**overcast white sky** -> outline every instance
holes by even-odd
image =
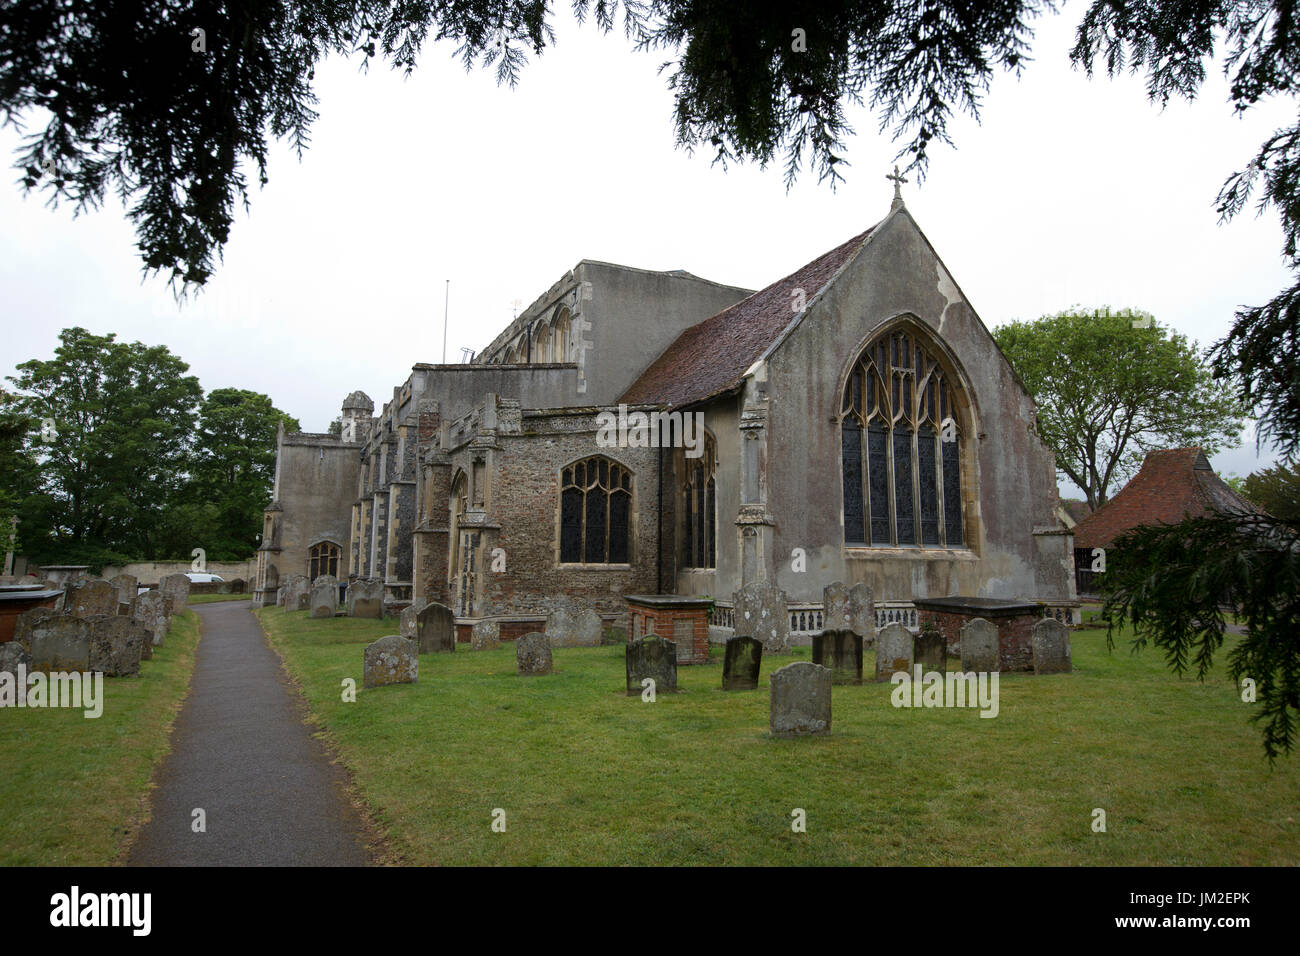
[[[583,257],[657,270],[679,268],[724,283],[760,289],[877,221],[889,210],[894,145],[865,110],[854,113],[846,183],[834,192],[808,174],[787,193],[780,166],[723,168],[675,149],[663,54],[636,54],[622,36],[575,25],[560,2],[557,45],[528,65],[518,88],[498,87],[491,71],[464,72],[446,44],[428,47],[409,81],[380,63],[361,74],[355,62],[333,59],[317,71],[318,119],[301,163],[286,143],[275,145],[266,189],[253,189],[250,213],[240,212],[218,274],[200,299],[178,307],[163,278],[142,279],[132,230],[117,201],[74,221],[69,208],[51,212],[37,194],[23,200],[12,174],[0,194],[0,376],[23,360],[51,357],[60,329],[73,325],[167,347],[187,361],[205,388],[236,387],[267,393],[308,430],[323,431],[350,390],[363,389],[381,406],[415,362],[442,360],[444,280],[451,279],[448,361],[487,344],[511,318],[515,299],[527,305]],[[907,205],[989,327],[1082,305],[1143,308],[1205,346],[1225,334],[1237,305],[1261,303],[1288,284],[1276,213],[1218,226],[1212,202],[1225,176],[1244,165],[1267,134],[1291,119],[1289,103],[1266,104],[1243,119],[1232,115],[1221,76],[1211,76],[1196,104],[1174,103],[1163,113],[1147,102],[1141,79],[1089,80],[1067,63],[1081,4],[1039,21],[1033,62],[1021,78],[999,76],[986,100],[981,124],[964,117],[952,125],[956,149],[937,148],[925,183],[903,186]],[[1263,466],[1248,434],[1241,449],[1215,457],[1217,469],[1242,475]],[[0,135],[6,167],[19,138],[9,129]]]

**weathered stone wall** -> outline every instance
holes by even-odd
[[[349,557],[351,506],[355,498],[360,462],[357,445],[344,443],[325,436],[290,436],[281,443],[277,472],[277,499],[284,509],[280,537],[281,550],[275,562],[281,578],[291,574],[309,574],[310,548],[323,540],[339,545],[341,551],[337,576],[343,580],[351,573]]]
[[[100,576],[107,580],[121,574],[135,575],[140,586],[156,584],[169,574],[180,573],[190,573],[192,569],[192,561],[188,560],[161,562],[134,562],[119,566],[105,566]],[[255,581],[257,572],[257,561],[255,556],[243,561],[207,561],[205,571],[223,577],[227,582],[238,578],[247,581]],[[194,547],[203,547],[203,541],[196,541]]]

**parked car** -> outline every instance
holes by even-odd
[[[187,572],[186,575],[192,583],[224,583],[224,578],[215,574],[200,572]]]

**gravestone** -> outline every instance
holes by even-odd
[[[88,671],[90,664],[91,626],[87,620],[70,615],[57,615],[34,622],[32,627],[30,652],[32,660],[31,669],[42,673]]]
[[[163,646],[169,623],[165,599],[160,591],[151,590],[139,594],[132,603],[130,618],[133,622],[143,625],[149,630],[151,646]]]
[[[876,660],[876,681],[889,681],[895,672],[904,672],[910,675],[912,671],[914,646],[913,636],[902,624],[892,623],[883,628],[877,635]]]
[[[46,619],[59,616],[59,611],[46,607],[37,607],[29,610],[18,616],[15,622],[13,642],[19,644],[30,652],[31,646],[32,628],[39,622]]]
[[[947,651],[946,640],[941,632],[937,630],[929,631],[924,630],[915,636],[913,657],[914,665],[919,665],[923,672],[932,670],[942,672],[946,671]]]
[[[652,635],[642,639],[630,641],[625,650],[626,688],[628,696],[640,695],[643,691],[642,680],[649,677],[654,680],[655,694],[677,692],[677,648],[675,642]]]
[[[439,603],[431,602],[421,609],[416,616],[418,653],[455,652],[456,636],[453,610]]]
[[[599,647],[602,643],[604,632],[604,623],[599,613],[591,608],[585,608],[578,614],[574,623],[574,642],[572,646],[587,647]]]
[[[765,652],[769,654],[781,654],[789,652],[789,618],[785,594],[781,589],[765,582],[752,582],[733,593],[734,623],[736,631],[752,636],[763,643]]]
[[[723,690],[752,690],[757,688],[763,650],[763,644],[755,639],[743,636],[729,638],[726,643],[722,683]]]
[[[335,616],[338,600],[338,582],[333,576],[323,575],[317,578],[310,589],[310,617],[315,618],[331,618]]]
[[[0,644],[0,673],[9,673],[17,680],[19,667],[24,668],[26,673],[31,673],[31,656],[25,648],[15,640]]]
[[[873,646],[875,634],[873,594],[867,585],[859,583],[850,589],[840,582],[835,582],[825,588],[823,594],[823,631],[845,630],[854,632],[862,638],[864,647]]]
[[[289,575],[284,582],[284,606],[286,611],[295,611],[310,610],[311,583],[307,575]]]
[[[516,641],[517,672],[519,676],[545,675],[552,673],[553,661],[550,639],[544,632],[530,632]]]
[[[574,602],[566,600],[566,603],[550,612],[547,617],[545,630],[553,648],[582,647],[600,646],[603,635],[603,622],[598,613],[590,608],[575,607]]]
[[[138,578],[133,575],[123,573],[109,579],[109,584],[116,588],[119,611],[122,605],[127,605],[129,614],[129,606],[137,596],[138,588]]]
[[[996,625],[982,618],[973,618],[962,627],[960,637],[961,668],[964,673],[992,673],[1000,670],[999,657],[999,640],[998,629]]]
[[[98,580],[85,580],[68,584],[65,595],[64,610],[79,617],[89,617],[94,615],[109,614],[117,615],[118,609],[118,589],[108,581]]]
[[[102,673],[107,677],[138,677],[145,645],[146,629],[127,618],[115,615],[96,615],[87,619],[90,629],[89,671]]]
[[[832,673],[830,669],[810,662],[801,661],[784,666],[771,675],[770,732],[774,737],[786,737],[830,734],[831,729],[831,699]]]
[[[397,634],[381,638],[365,647],[363,659],[363,688],[374,688],[393,684],[418,682],[418,649],[416,643]]]
[[[861,684],[863,671],[863,638],[857,632],[846,630],[826,630],[812,637],[812,662],[831,669],[833,684]]]
[[[364,579],[349,584],[346,595],[347,617],[378,619],[383,617],[384,583],[378,579]]]
[[[286,590],[285,586],[282,585],[277,588],[276,599],[276,606],[284,607],[285,603],[285,594]]]
[[[426,605],[422,603],[409,605],[401,611],[399,619],[399,635],[405,638],[418,641],[417,615]]]
[[[1032,631],[1032,646],[1034,674],[1070,673],[1072,669],[1069,629],[1062,623],[1050,618],[1045,618],[1034,625]]]
[[[168,603],[172,614],[184,612],[190,590],[190,579],[184,574],[172,574],[164,577],[160,583],[160,589]]]
[[[500,647],[500,626],[497,621],[489,620],[478,621],[473,627],[471,647],[474,651],[486,650],[493,650]]]

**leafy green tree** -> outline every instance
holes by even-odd
[[[0,387],[0,555],[18,543],[13,528],[25,505],[30,502],[36,490],[38,474],[36,461],[27,448],[27,436],[34,426],[31,418],[22,411],[18,397]]]
[[[38,559],[85,560],[98,564],[100,552],[126,553],[149,559],[156,558],[162,515],[183,484],[194,432],[195,408],[202,394],[197,378],[185,374],[189,366],[164,347],[119,343],[113,334],[96,336],[81,328],[63,329],[53,360],[31,360],[17,365],[19,376],[9,378],[22,393],[18,406],[30,419],[25,449],[40,463],[35,501],[20,530],[25,551]]]
[[[1186,338],[1159,325],[1145,312],[1100,310],[1070,311],[1029,322],[1014,322],[995,330],[995,339],[1038,404],[1038,435],[1055,451],[1058,470],[1085,492],[1090,509],[1094,511],[1139,468],[1145,453],[1153,448],[1199,446],[1209,455],[1236,445],[1242,426],[1242,409],[1227,384],[1214,381],[1210,370]]]
[[[1246,498],[1270,514],[1294,528],[1300,529],[1300,463],[1277,464],[1245,477],[1239,490]]]

